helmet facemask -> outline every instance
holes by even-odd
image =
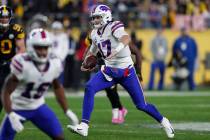
[[[7,28],[8,28],[10,22],[10,18],[8,17],[1,17],[0,20],[0,28],[4,29]]]
[[[92,24],[93,28],[98,29],[104,26],[105,23],[104,23],[102,19],[103,19],[101,15],[94,15],[96,16],[92,16],[91,19],[91,26]]]
[[[33,46],[34,52],[34,54],[32,54],[33,60],[38,63],[43,64],[47,63],[47,62],[49,58],[49,54],[51,53],[49,53],[51,50],[51,46],[43,46],[35,45]]]

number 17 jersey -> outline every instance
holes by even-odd
[[[105,59],[108,57],[114,52],[119,45],[120,43],[119,39],[124,35],[128,35],[124,29],[124,26],[122,22],[118,21],[114,21],[105,25],[101,30],[97,29],[92,30],[91,35],[92,44],[90,50],[91,52],[97,54],[95,53],[100,52],[104,60],[106,66],[108,66],[116,68],[126,68],[131,65],[133,65],[133,61],[132,61],[130,49],[128,45],[126,46],[118,53],[110,59]]]
[[[42,71],[39,70],[34,61],[29,57],[27,53],[22,53],[24,54],[19,54],[14,57],[10,66],[11,70],[11,73],[15,75],[18,79],[19,83],[17,87],[11,95],[12,107],[12,109],[17,110],[31,110],[36,109],[40,106],[45,103],[44,96],[43,96],[47,91],[53,80],[57,78],[60,74],[62,71],[62,64],[60,60],[61,59],[55,58],[49,59],[49,60],[46,65]]]

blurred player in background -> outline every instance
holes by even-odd
[[[190,36],[188,31],[187,28],[183,27],[182,29],[181,27],[181,34],[175,41],[173,45],[172,52],[172,56],[170,61],[168,65],[170,66],[172,63],[173,59],[178,51],[181,53],[182,57],[185,57],[187,62],[187,70],[189,71],[189,75],[187,77],[188,84],[189,86],[189,90],[194,90],[196,86],[195,84],[194,77],[195,70],[196,66],[196,63],[198,59],[198,49],[196,41],[193,37]]]
[[[21,26],[17,24],[12,24],[11,22],[12,14],[12,10],[8,7],[6,5],[2,5],[1,7],[0,5],[0,93],[1,95],[1,90],[6,77],[10,72],[10,67],[9,67],[12,57],[16,55],[18,53],[23,53],[25,50],[25,44],[24,42],[25,34]],[[2,109],[2,104],[0,99],[0,113]]]
[[[158,90],[163,90],[164,86],[165,68],[165,62],[168,50],[167,40],[163,34],[163,29],[159,28],[155,36],[151,41],[150,49],[152,53],[153,59],[151,64],[150,73],[150,77],[148,87],[149,90],[153,90],[154,88],[155,76],[155,72],[158,70],[160,76],[158,84]]]
[[[187,80],[188,76],[189,76],[189,72],[187,66],[187,58],[182,56],[184,55],[180,52],[182,51],[177,50],[173,56],[171,64],[168,65],[168,67],[169,67],[173,66],[174,68],[174,72],[172,76],[173,82],[174,80],[175,89],[177,90],[181,90],[181,87],[185,80]]]
[[[71,120],[73,125],[78,124],[78,120],[76,115],[67,107],[67,102],[64,94],[64,90],[62,86],[57,79],[62,71],[62,64],[60,60],[55,56],[50,55],[51,51],[52,41],[47,31],[40,28],[39,29],[35,29],[30,32],[29,37],[26,42],[27,48],[27,52],[22,54],[17,55],[13,58],[10,66],[12,71],[5,82],[4,87],[2,91],[2,100],[4,108],[7,113],[3,122],[1,126],[0,139],[3,140],[13,140],[16,132],[21,132],[24,128],[23,123],[28,120],[32,122],[35,125],[41,130],[54,140],[64,140],[63,131],[61,125],[58,120],[53,111],[45,104],[44,95],[51,84],[54,90],[55,95],[58,102],[62,108],[67,117]]]
[[[87,136],[88,134],[89,125],[91,114],[93,110],[94,104],[94,97],[97,92],[107,88],[111,87],[116,84],[121,84],[128,92],[133,102],[139,110],[143,111],[152,117],[162,125],[166,133],[169,138],[174,138],[174,131],[168,119],[162,116],[159,112],[154,105],[147,103],[143,94],[143,91],[135,70],[133,66],[133,62],[131,57],[131,53],[129,48],[130,36],[125,32],[123,23],[119,21],[113,21],[112,17],[111,10],[108,6],[100,4],[94,7],[91,12],[91,23],[93,24],[94,28],[91,33],[92,43],[87,56],[92,55],[96,56],[97,52],[100,52],[105,62],[105,66],[101,66],[101,71],[98,72],[87,82],[84,96],[83,105],[82,122],[76,126],[68,125],[67,127],[72,131],[83,136]],[[85,71],[89,71],[89,69],[84,68],[82,64],[81,70]]]
[[[37,28],[41,28],[49,30],[47,29],[50,27],[50,23],[51,23],[48,17],[44,15],[40,14],[35,14],[37,15],[34,15],[31,19],[27,21],[26,26],[26,32],[28,35],[30,31]]]
[[[53,53],[59,58],[60,58],[64,66],[65,64],[65,60],[68,54],[69,48],[69,41],[67,33],[64,30],[63,25],[62,23],[58,21],[54,21],[52,24],[51,28],[52,30],[52,39],[53,43],[52,48],[52,53]],[[59,77],[59,79],[60,83],[64,84],[64,73],[63,71]]]

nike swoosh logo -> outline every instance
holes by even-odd
[[[77,130],[83,130],[78,128],[77,128]]]

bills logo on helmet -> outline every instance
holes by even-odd
[[[112,10],[108,7],[104,5],[102,5],[98,8],[101,9],[103,11],[110,11]]]

